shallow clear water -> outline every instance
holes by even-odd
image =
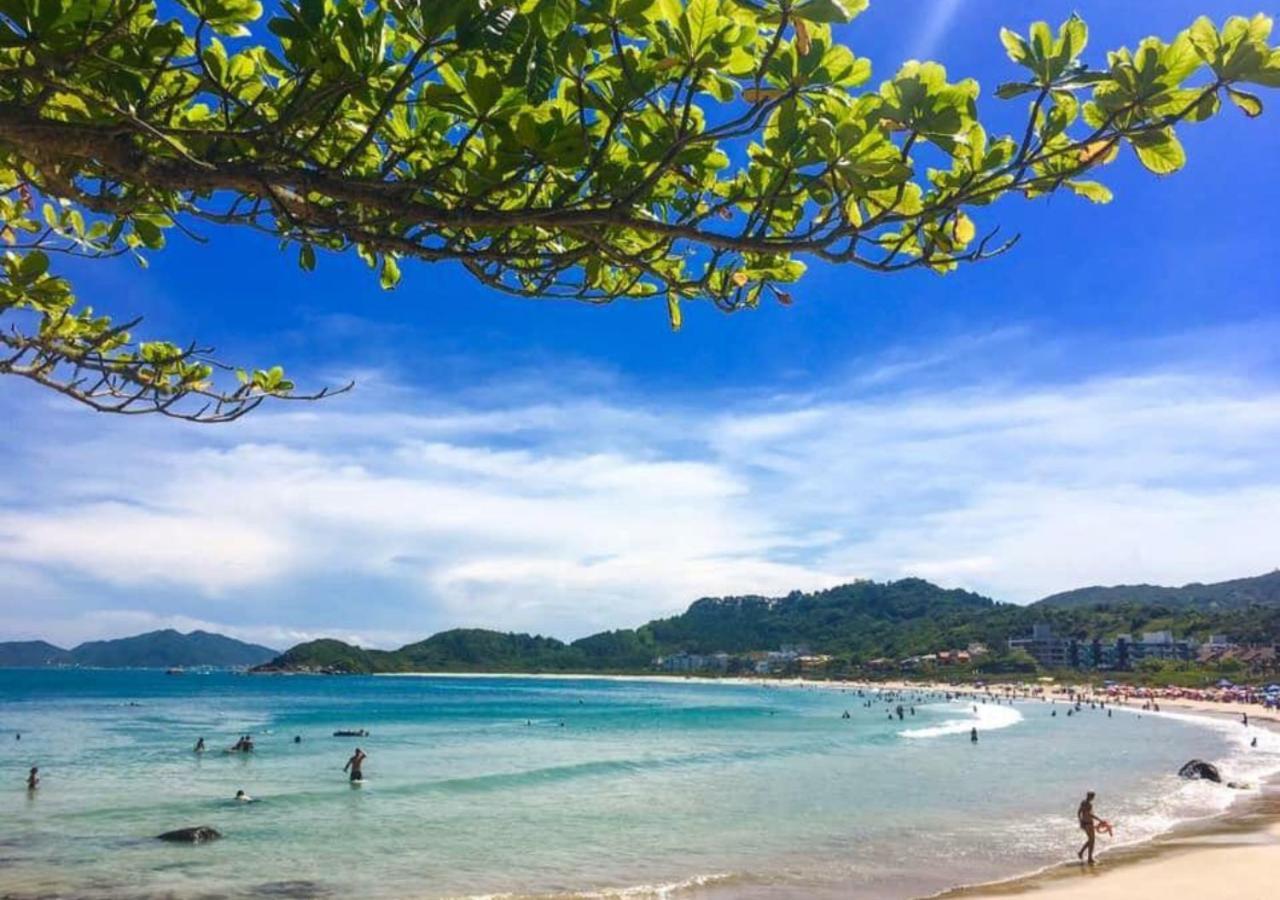
[[[170,677],[158,672],[0,670],[0,676],[0,862],[0,893],[196,897],[288,896],[441,897],[501,894],[533,895],[910,897],[962,883],[1008,876],[1070,858],[1080,841],[1073,810],[1086,788],[1098,791],[1098,812],[1116,823],[1116,843],[1146,839],[1180,820],[1221,812],[1235,792],[1213,785],[1181,782],[1173,773],[1192,755],[1217,762],[1234,778],[1255,779],[1280,765],[1280,738],[1229,722],[1087,710],[1067,718],[1064,703],[1001,705],[924,699],[904,721],[888,718],[886,705],[848,691],[670,682],[512,678],[270,678],[219,674]],[[219,828],[224,840],[195,847],[156,842],[158,832],[201,823]],[[341,767],[357,743],[369,754],[363,786],[348,785]],[[221,752],[242,732],[253,732],[258,749],[250,755]],[[23,789],[26,768],[38,763],[45,781],[33,796]],[[338,728],[366,728],[367,739],[333,738]],[[230,800],[239,788],[260,800],[247,806]],[[199,735],[209,744],[203,757],[191,752]],[[982,739],[974,746],[967,732],[976,723]]]

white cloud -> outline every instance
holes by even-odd
[[[929,354],[921,367],[898,351],[806,395],[664,397],[661,407],[629,397],[616,385],[599,393],[521,386],[507,403],[482,392],[450,402],[391,391],[332,406],[265,415],[226,429],[122,428],[77,418],[78,440],[13,444],[17,465],[3,494],[16,499],[0,513],[0,569],[25,580],[23,611],[0,620],[0,631],[28,635],[42,627],[77,636],[122,624],[120,609],[149,621],[202,621],[273,644],[327,633],[390,645],[451,624],[511,628],[571,637],[680,610],[699,595],[817,588],[855,577],[922,576],[1021,602],[1080,584],[1226,578],[1277,566],[1272,518],[1280,503],[1280,390],[1263,380],[1219,371],[1157,367],[1046,385],[989,376],[951,377],[951,352]],[[990,339],[955,343],[957,357]],[[1026,334],[999,336],[1004,354]],[[941,369],[921,384],[920,369]]]

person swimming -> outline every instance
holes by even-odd
[[[253,798],[248,795],[242,788],[236,792],[235,801],[247,803],[255,802]]]
[[[358,746],[351,757],[343,768],[343,772],[350,771],[350,782],[363,782],[362,765],[367,756]]]
[[[300,744],[302,740],[300,735],[295,735],[293,742],[296,744]]]

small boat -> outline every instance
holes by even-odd
[[[173,676],[178,675],[185,675],[185,670],[180,667],[167,668],[165,674]]]
[[[346,729],[333,732],[333,736],[338,737],[365,737],[369,736],[369,732],[364,729],[352,730]]]

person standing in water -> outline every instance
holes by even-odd
[[[27,787],[28,791],[34,791],[38,788],[40,780],[38,773],[38,767],[33,766],[30,769],[27,781]]]
[[[351,782],[363,781],[362,765],[367,756],[358,746],[355,751],[344,767],[344,772],[349,770]]]
[[[1103,820],[1096,816],[1093,810],[1093,802],[1095,798],[1095,792],[1088,791],[1085,799],[1080,804],[1077,811],[1079,827],[1086,833],[1086,840],[1078,852],[1078,858],[1084,860],[1087,851],[1087,865],[1094,865],[1093,853],[1096,839],[1096,828]]]
[[[199,737],[197,741],[194,748],[194,753],[201,753],[205,752],[205,741],[203,737]]]
[[[971,730],[971,743],[977,743],[979,739],[978,734],[976,727],[972,727]]]

